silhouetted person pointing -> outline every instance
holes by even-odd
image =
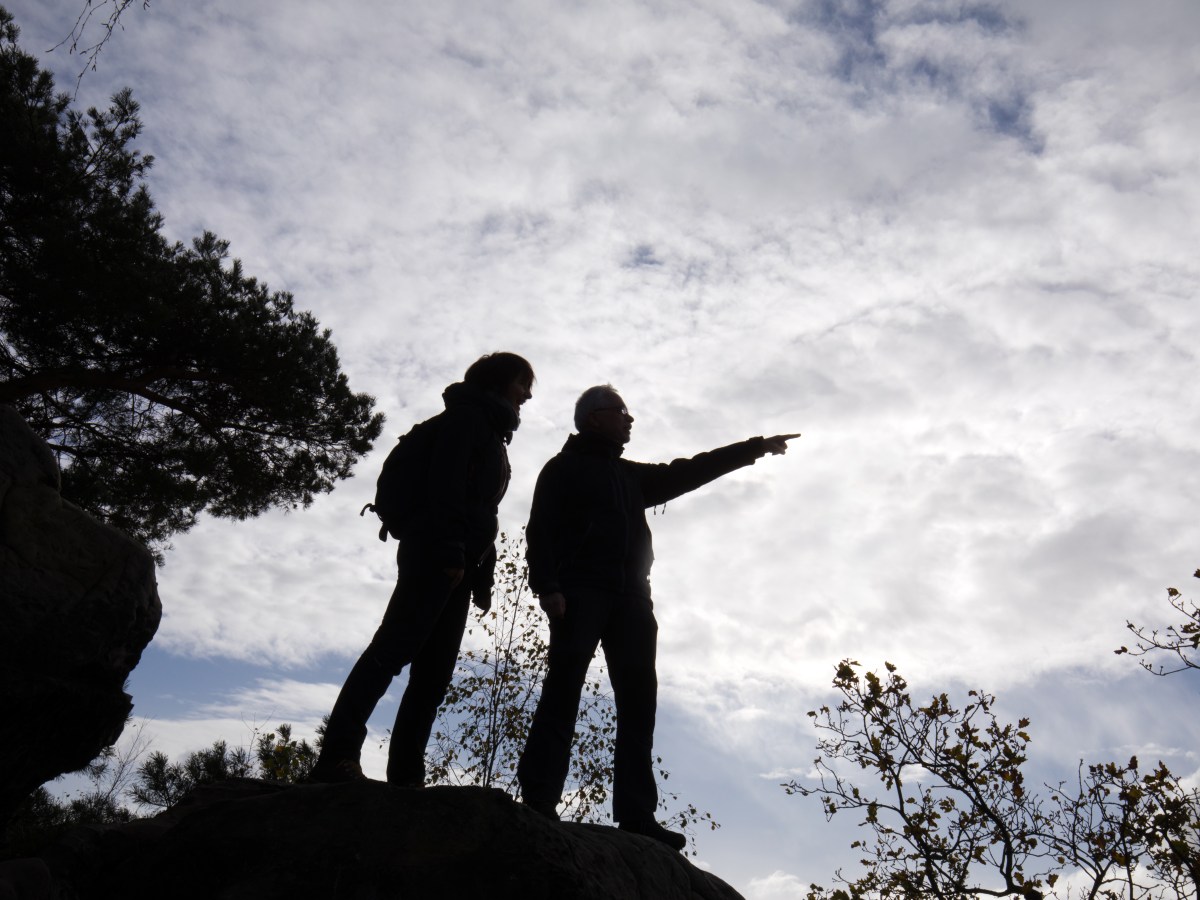
[[[527,531],[529,583],[550,619],[549,667],[518,772],[525,805],[555,820],[570,761],[570,751],[582,688],[598,644],[603,647],[615,698],[617,725],[614,765],[613,814],[621,829],[648,836],[681,850],[686,842],[684,835],[667,830],[653,818],[659,801],[652,762],[657,686],[655,665],[657,625],[653,612],[649,576],[653,558],[651,535],[643,510],[668,501],[761,458],[766,453],[783,454],[792,435],[758,437],[667,464],[650,464],[621,459],[634,420],[615,388],[605,384],[587,389],[576,402],[574,420],[578,433],[569,436],[561,452],[544,465],[537,482]]]

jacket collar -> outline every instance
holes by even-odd
[[[519,414],[512,404],[502,397],[492,392],[483,390],[467,382],[460,382],[449,385],[442,394],[446,408],[457,406],[473,406],[481,409],[494,429],[507,443],[511,442],[513,434],[520,424]]]
[[[623,445],[617,444],[593,432],[582,432],[569,435],[562,450],[591,456],[600,456],[608,458],[619,458],[623,453],[624,449]]]

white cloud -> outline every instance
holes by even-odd
[[[800,900],[808,895],[810,889],[809,885],[804,883],[796,875],[777,870],[764,877],[751,879],[745,895],[748,900]]]
[[[331,708],[340,688],[340,684],[316,684],[286,679],[260,679],[254,684],[237,689],[231,694],[202,705],[198,711],[208,715],[234,715],[255,721],[262,720],[288,722],[295,720],[319,720]]]

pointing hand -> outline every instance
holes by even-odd
[[[769,437],[763,439],[764,450],[769,453],[779,455],[786,453],[787,447],[787,442],[792,439],[798,438],[802,435],[797,434],[786,434]]]

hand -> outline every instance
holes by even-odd
[[[491,587],[484,589],[476,589],[472,591],[472,604],[476,607],[483,613],[487,613],[490,609],[492,604],[492,598]]]
[[[449,589],[454,590],[460,584],[464,577],[466,571],[462,568],[444,568],[444,572],[450,582]]]
[[[561,618],[565,615],[566,607],[566,601],[564,595],[560,592],[553,592],[540,597],[539,602],[541,607],[551,619],[557,619]]]
[[[787,442],[792,439],[798,438],[802,435],[797,434],[786,434],[769,437],[763,439],[764,451],[776,455],[781,455],[787,452]]]

